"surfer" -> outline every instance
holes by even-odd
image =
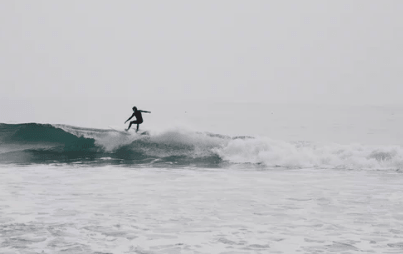
[[[135,116],[136,117],[136,121],[131,121],[128,128],[125,130],[127,131],[129,130],[132,124],[137,124],[137,127],[136,132],[138,132],[139,128],[139,124],[143,123],[142,112],[145,113],[151,113],[150,111],[138,110],[137,111],[137,107],[133,106],[135,107],[132,108],[134,112],[130,118],[125,121],[125,123]]]

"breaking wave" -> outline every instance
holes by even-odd
[[[267,167],[300,168],[374,169],[389,169],[400,170],[403,166],[403,148],[399,146],[367,146],[359,144],[342,145],[338,144],[317,144],[306,142],[288,142],[276,140],[265,137],[233,137],[216,134],[198,132],[176,128],[160,131],[150,131],[148,135],[129,134],[111,129],[100,129],[86,128],[64,125],[56,125],[32,123],[25,124],[0,124],[0,163],[24,164],[41,163],[67,163],[100,164],[175,165],[188,166],[221,167],[228,165],[239,164],[259,165]]]

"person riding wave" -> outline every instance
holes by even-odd
[[[136,121],[131,121],[127,129],[125,130],[127,131],[129,130],[132,124],[137,124],[137,128],[136,131],[137,133],[139,129],[139,125],[144,122],[143,121],[142,114],[140,113],[151,113],[150,111],[138,110],[137,111],[137,107],[133,106],[135,107],[132,108],[134,112],[130,118],[125,121],[125,123],[135,116],[136,117]]]

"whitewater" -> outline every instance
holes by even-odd
[[[249,111],[247,122],[253,118],[258,121],[252,126],[240,123],[233,116],[234,106],[210,113],[208,122],[200,111],[198,115],[187,114],[185,118],[199,127],[176,125],[160,128],[150,119],[146,135],[139,135],[133,132],[125,133],[109,128],[93,128],[70,124],[23,123],[0,123],[0,253],[226,253],[403,253],[403,187],[402,108],[347,108],[334,110],[290,108],[283,110],[272,109],[270,114],[248,108],[235,108],[236,113]]]
[[[0,162],[28,164],[33,163],[76,163],[97,165],[98,164],[128,164],[148,166],[159,165],[203,166],[212,167],[223,167],[235,164],[263,165],[270,167],[303,168],[358,169],[393,170],[400,170],[403,165],[403,150],[401,145],[379,145],[373,146],[357,144],[342,145],[338,144],[319,144],[308,142],[289,142],[271,139],[267,137],[235,136],[199,132],[178,128],[154,132],[150,131],[148,135],[139,135],[134,132],[124,133],[111,129],[100,129],[84,128],[65,125],[56,125],[29,123],[12,125],[8,124],[0,124],[2,146],[0,152]]]

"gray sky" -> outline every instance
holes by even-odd
[[[178,102],[194,101],[263,102],[296,103],[381,104],[400,103],[403,90],[403,31],[403,1],[397,0],[277,1],[68,1],[0,1],[0,99],[9,103],[29,101],[33,103],[44,100],[71,103],[82,99],[90,103],[110,103],[120,101],[120,106],[157,101]]]

